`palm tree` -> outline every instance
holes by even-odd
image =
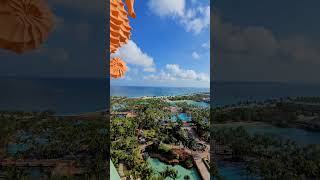
[[[168,166],[166,166],[166,169],[164,171],[160,172],[160,175],[163,177],[169,177],[173,179],[177,179],[179,177],[178,175],[178,171],[173,168],[172,168]]]

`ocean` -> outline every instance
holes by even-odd
[[[196,88],[176,87],[152,87],[132,86],[111,86],[111,93],[110,91],[111,96],[120,96],[133,97],[152,96],[173,96],[189,94],[196,93],[206,92],[210,92],[210,88]]]
[[[68,79],[56,78],[36,79],[28,78],[0,78],[0,110],[14,110],[35,111],[51,109],[60,114],[72,114],[96,111],[106,109],[106,103],[109,99],[109,95],[114,96],[141,97],[139,96],[169,96],[180,95],[203,92],[210,92],[209,88],[154,87],[122,86],[111,86],[109,93],[107,86],[110,83],[103,79],[85,78],[70,78]],[[320,84],[296,84],[274,83],[259,83],[237,82],[215,82],[211,84],[213,97],[212,102],[214,106],[218,106],[237,103],[238,101],[249,100],[256,100],[260,101],[270,98],[274,98],[292,96],[320,96]]]

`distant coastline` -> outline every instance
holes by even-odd
[[[183,95],[188,95],[196,93],[206,93],[210,92],[210,88],[206,88],[186,87],[153,87],[133,86],[111,86],[110,89],[110,95],[114,97],[114,96],[129,97],[131,98],[136,97],[165,97]]]

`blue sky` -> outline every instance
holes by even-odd
[[[138,18],[134,19],[130,18],[130,23],[133,28],[132,33],[131,41],[125,45],[116,53],[111,56],[118,56],[128,63],[129,70],[124,78],[112,80],[111,85],[118,85],[147,86],[168,86],[191,87],[209,87],[210,78],[210,49],[209,45],[210,33],[210,13],[209,0],[152,0],[145,1],[135,1],[135,11]]]

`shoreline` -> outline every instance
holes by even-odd
[[[154,96],[150,95],[136,96],[124,96],[110,95],[111,98],[131,98],[129,99],[135,98],[133,99],[140,98],[168,98],[173,97],[186,96],[190,96],[200,94],[209,94],[210,97],[210,91],[206,91],[208,92],[197,92],[184,94],[168,95],[157,95],[159,96],[153,95]]]

